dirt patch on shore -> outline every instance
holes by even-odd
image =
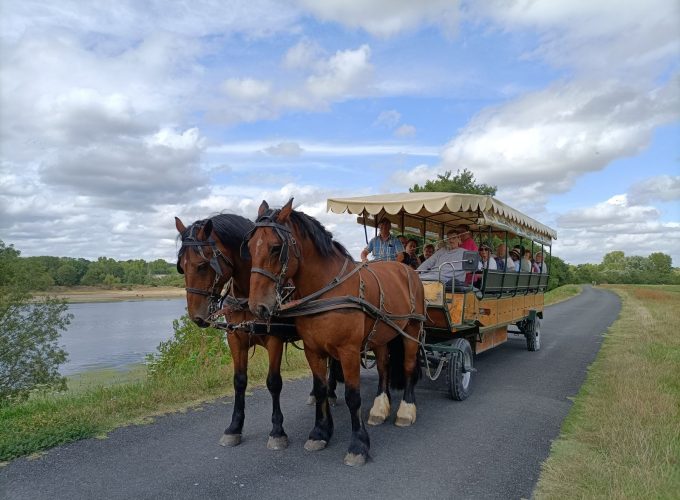
[[[128,289],[104,289],[93,287],[63,288],[56,288],[48,292],[35,295],[47,295],[66,300],[71,303],[124,301],[135,300],[156,300],[180,298],[185,296],[185,291],[183,288],[171,287],[145,287],[141,286]]]

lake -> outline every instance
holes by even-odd
[[[69,311],[74,317],[66,332],[62,332],[61,343],[69,355],[69,361],[60,367],[60,374],[68,375],[94,369],[111,368],[121,369],[130,364],[143,361],[146,354],[154,352],[161,341],[170,339],[173,335],[172,321],[186,313],[186,298],[176,299],[97,303],[77,303],[69,304]]]

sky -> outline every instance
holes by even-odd
[[[0,0],[0,239],[28,255],[175,261],[177,249],[175,215],[187,224],[222,211],[254,218],[262,200],[280,207],[292,197],[297,208],[319,219],[357,258],[366,241],[354,216],[326,213],[326,198],[401,192],[445,172],[469,169],[478,181],[497,186],[497,198],[558,231],[552,252],[571,264],[599,263],[605,253],[619,249],[630,255],[669,254],[680,267],[680,2],[673,0],[592,1],[308,0],[79,1]]]

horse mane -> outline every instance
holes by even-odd
[[[293,224],[307,239],[311,240],[317,250],[323,257],[327,257],[337,253],[352,260],[353,258],[342,244],[334,240],[332,234],[315,218],[304,213],[293,210],[289,216],[290,220]],[[281,209],[269,209],[262,216],[257,219],[258,222],[265,220],[275,221]]]
[[[191,237],[195,238],[199,230],[204,227],[208,220],[212,220],[213,231],[222,243],[233,251],[235,256],[239,254],[241,244],[246,236],[254,227],[254,223],[248,219],[235,214],[218,214],[205,219],[196,221],[186,228],[186,229],[179,237],[183,241],[186,237]],[[177,253],[180,260],[187,247],[182,245]]]

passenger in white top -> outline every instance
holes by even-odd
[[[447,232],[447,239],[449,248],[443,248],[438,250],[429,258],[422,263],[418,268],[419,273],[422,280],[439,280],[444,283],[448,283],[454,278],[456,284],[464,286],[465,282],[466,273],[462,268],[462,262],[465,250],[466,249],[460,248],[460,237],[454,229]],[[451,264],[443,265],[447,263],[453,263]]]

